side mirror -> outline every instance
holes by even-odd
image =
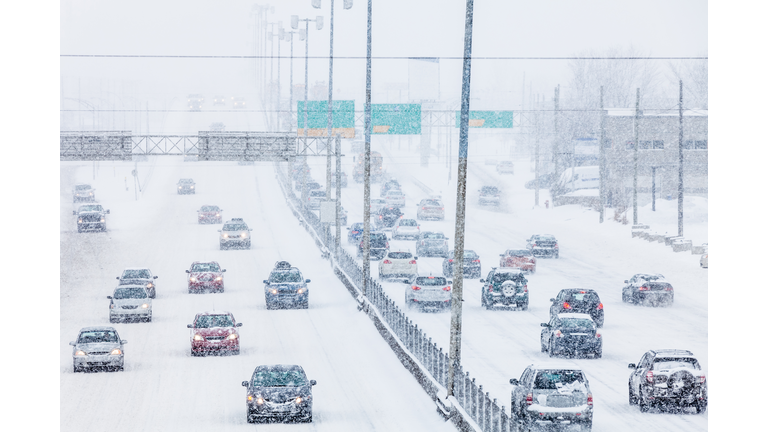
[[[540,323],[541,327],[548,327],[550,326],[546,323],[541,323],[541,325]]]
[[[242,381],[241,385],[245,387],[249,386],[248,385],[248,381]]]
[[[305,283],[309,283],[312,281],[310,279],[306,279],[305,282]]]
[[[116,277],[117,280],[120,280],[120,277]]]
[[[414,260],[418,260],[418,257],[414,257]]]
[[[73,215],[77,215],[77,212],[75,211],[73,211]]]
[[[263,280],[263,283],[267,285],[269,285],[269,281],[267,280]]]
[[[121,344],[127,344],[128,341],[126,340],[121,340]]]
[[[347,230],[350,230],[350,227],[346,227]]]
[[[510,384],[515,385],[519,385],[519,384],[518,380],[513,378],[509,380]]]
[[[310,380],[310,384],[313,386],[317,384],[316,380]]]
[[[550,302],[554,302],[556,300],[554,298],[550,298],[549,300]]]
[[[253,229],[249,229],[249,231],[253,231]]]
[[[630,363],[629,365],[628,363],[628,368],[632,369],[636,369],[636,364],[632,363]]]
[[[112,298],[112,296],[107,296],[107,298],[111,300]]]
[[[153,279],[157,279],[159,277],[157,276],[153,276]]]
[[[217,230],[217,232],[221,232],[221,230]]]
[[[191,324],[187,324],[187,328],[193,328],[193,325]]]
[[[628,280],[624,280],[624,283],[629,283]]]
[[[503,254],[499,254],[500,257],[503,257],[505,255]]]
[[[243,324],[242,323],[238,323],[237,322],[236,327],[242,327]]]
[[[75,346],[76,346],[76,342],[72,341],[68,343],[70,344],[68,345]]]
[[[190,273],[190,271],[189,270],[185,270],[186,273]]]
[[[447,281],[448,286],[449,285],[452,285],[452,281],[448,280],[450,281]]]
[[[106,210],[106,214],[110,214],[110,210]]]
[[[227,271],[225,270],[227,269],[222,269],[222,271],[221,269],[222,273]]]
[[[485,283],[485,280],[484,279],[480,279],[479,282],[481,283]]]

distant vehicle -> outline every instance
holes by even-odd
[[[599,170],[599,166],[579,166],[566,169],[554,185],[552,185],[552,190],[559,195],[583,189],[599,189],[599,183],[600,177]]]
[[[440,199],[429,198],[427,199],[422,199],[417,206],[417,220],[423,220],[428,219],[445,220],[445,215],[444,206]]]
[[[250,381],[243,381],[242,385],[247,388],[246,407],[246,417],[248,423],[273,419],[283,422],[288,421],[312,422],[312,387],[318,383],[314,380],[309,380],[301,366],[295,365],[263,365],[255,368]]]
[[[544,174],[539,176],[538,181],[540,189],[546,189],[550,187],[552,183],[554,178],[554,174],[548,173],[550,174]],[[529,181],[525,183],[525,189],[536,189],[536,179]]]
[[[222,218],[221,214],[224,210],[215,205],[204,205],[197,211],[198,217],[198,224],[209,223],[222,223]]]
[[[340,206],[339,218],[341,227],[342,226],[346,226],[348,221],[348,212],[342,207],[344,206]]]
[[[463,268],[463,275],[468,278],[481,278],[481,261],[479,255],[472,250],[464,250],[464,255],[463,259],[464,263]],[[454,274],[454,265],[455,251],[452,249],[444,259],[442,265],[442,269],[443,275],[447,278],[453,278]]]
[[[553,235],[547,234],[534,234],[527,241],[526,248],[531,251],[534,257],[539,256],[552,256],[555,258],[559,258],[559,247],[557,239]]]
[[[81,329],[76,340],[69,343],[73,348],[72,354],[73,358],[73,370],[75,373],[98,368],[107,370],[120,371],[124,370],[124,351],[123,347],[127,340],[121,340],[115,328],[104,326],[99,326],[95,327],[86,327]]]
[[[633,371],[628,380],[630,405],[639,405],[641,412],[648,412],[652,406],[662,406],[679,412],[686,407],[693,407],[698,414],[706,411],[708,403],[708,386],[705,374],[693,353],[686,350],[676,350],[664,349],[662,350],[651,350],[645,353],[637,364],[633,363],[627,365]]]
[[[378,275],[379,279],[395,277],[402,277],[413,278],[418,275],[418,257],[413,256],[412,252],[402,251],[390,251],[380,260],[378,268]]]
[[[193,356],[206,355],[212,353],[237,355],[240,353],[239,334],[237,328],[242,326],[242,323],[238,323],[230,312],[223,312],[205,312],[196,314],[192,324],[187,324],[187,328],[191,328],[190,335],[190,342],[191,346],[190,353]]]
[[[244,221],[242,218],[233,218],[224,224],[221,230],[217,230],[220,232],[220,250],[228,249],[232,246],[247,249],[251,249],[251,236],[250,231],[252,231]]]
[[[188,97],[188,109],[192,111],[200,111],[204,102],[204,97],[199,94],[189,94]]]
[[[505,268],[516,268],[531,273],[536,273],[536,259],[530,249],[511,249],[500,255],[500,267]]]
[[[308,179],[309,179],[309,175],[311,170],[309,166],[303,161],[299,158],[295,159],[292,169],[292,177],[296,184],[296,188],[300,189],[303,177],[305,171]]]
[[[379,260],[383,258],[389,250],[389,244],[385,233],[372,231],[370,234],[370,244],[369,251],[371,260]],[[363,257],[363,246],[364,240],[361,235],[360,242],[358,246],[358,250],[357,257]]]
[[[704,254],[703,254],[700,259],[700,267],[703,268],[708,268],[708,252]]]
[[[150,298],[156,298],[156,289],[155,280],[159,276],[153,276],[151,272],[148,268],[138,267],[133,268],[126,268],[120,276],[116,277],[120,284],[139,284],[143,286],[147,289]]]
[[[99,204],[85,204],[79,206],[77,211],[73,211],[73,215],[77,215],[77,228],[79,233],[92,230],[106,231],[107,227],[106,222],[106,214],[111,213],[107,208],[106,210]]]
[[[221,95],[215,95],[213,99],[213,104],[216,105],[225,105],[226,103],[226,97]]]
[[[311,191],[314,190],[323,190],[326,188],[319,183],[314,181],[308,181],[307,184],[307,189]]]
[[[316,189],[318,190],[310,190],[308,196],[308,207],[311,209],[320,209],[320,203],[326,201],[326,194],[325,190]]]
[[[555,298],[550,299],[551,304],[549,313],[550,319],[562,313],[581,313],[588,314],[599,328],[604,325],[604,308],[597,292],[591,289],[575,288],[568,289],[562,289]]]
[[[341,173],[341,187],[345,189],[348,185],[348,181],[346,173],[342,172]],[[333,172],[331,178],[331,187],[335,188],[336,186],[336,176],[335,172]]]
[[[234,98],[233,99],[233,108],[236,109],[244,109],[246,106],[246,102],[245,98],[241,97],[236,97]]]
[[[95,190],[90,185],[86,184],[77,184],[72,187],[73,202],[78,203],[76,202],[84,201],[95,202]]]
[[[292,266],[286,261],[278,261],[271,272],[268,279],[263,281],[265,294],[265,300],[267,309],[291,307],[295,308],[308,309],[309,292],[307,284],[311,282],[310,279],[304,279],[299,269]]]
[[[382,230],[386,228],[392,228],[400,218],[404,215],[399,207],[387,206],[380,208],[376,214],[374,219],[378,230]]]
[[[450,308],[452,295],[451,290],[451,282],[444,277],[436,276],[420,276],[415,278],[412,282],[407,279],[403,281],[407,285],[405,289],[405,303],[408,309],[418,308],[421,309],[433,308],[446,309]]]
[[[496,165],[496,169],[497,173],[502,174],[514,174],[514,165],[512,161],[499,161]]]
[[[382,199],[375,199],[371,198],[370,201],[370,214],[373,215],[386,205],[386,201]]]
[[[576,425],[580,431],[591,431],[593,418],[593,398],[587,378],[583,371],[575,364],[568,362],[561,361],[553,363],[532,364],[527,367],[522,374],[520,379],[510,379],[510,384],[514,385],[511,395],[511,423],[520,424],[522,430],[530,431],[539,425],[546,426],[562,426],[567,428]]]
[[[109,317],[110,323],[131,320],[151,322],[152,318],[152,301],[145,286],[136,284],[138,285],[120,285],[116,287],[112,295],[106,297],[110,300],[109,309]]]
[[[371,151],[370,154],[370,178],[371,182],[377,182],[382,180],[384,172],[383,169],[383,160],[382,156],[379,152]],[[364,180],[365,153],[361,153],[357,157],[353,173],[353,178],[355,182],[362,183]]]
[[[415,239],[419,237],[420,231],[420,227],[416,220],[412,219],[398,219],[393,227],[392,232],[392,239],[396,239],[409,238]]]
[[[184,178],[179,180],[177,184],[177,194],[195,194],[195,184],[193,180],[188,178]]]
[[[671,284],[665,280],[663,275],[659,274],[636,274],[630,279],[623,282],[628,285],[622,288],[622,301],[637,304],[649,304],[653,306],[666,305],[671,305],[674,300],[674,290]]]
[[[597,327],[589,314],[575,313],[560,313],[551,318],[548,323],[541,323],[542,328],[540,338],[541,352],[548,352],[549,356],[564,355],[571,357],[587,354],[591,354],[596,358],[601,358],[603,345],[601,334],[597,331]]]
[[[391,190],[395,190],[402,191],[401,186],[397,180],[396,179],[392,179],[382,183],[382,185],[380,189],[380,195],[383,199],[384,198],[388,191]]]
[[[501,192],[499,188],[495,186],[483,186],[479,191],[480,195],[478,201],[480,205],[493,205],[497,206],[500,205],[500,198]]]
[[[426,232],[421,232],[416,242],[416,254],[423,257],[432,256],[447,257],[449,248],[448,245],[448,239],[440,232],[424,231]]]
[[[405,207],[405,196],[402,191],[399,190],[389,189],[385,197],[385,200],[388,206],[395,207]]]
[[[202,262],[195,261],[191,265],[190,269],[185,272],[189,274],[188,279],[188,293],[209,291],[216,292],[224,292],[223,272],[226,272],[226,269],[221,269],[218,263],[214,261],[208,262]]]
[[[363,234],[364,226],[363,222],[357,222],[359,223],[354,223],[346,229],[349,230],[348,235],[348,243],[354,244],[360,241]]]
[[[523,311],[528,309],[529,301],[529,295],[527,285],[527,280],[521,271],[517,269],[498,268],[492,268],[487,277],[479,281],[483,284],[481,291],[481,305],[487,309],[490,309],[496,306],[515,307]]]

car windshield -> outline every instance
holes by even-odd
[[[431,277],[417,277],[416,281],[416,285],[423,286],[445,286],[447,283],[446,278],[442,277],[435,277],[429,276]]]
[[[441,233],[427,232],[422,234],[422,238],[427,239],[443,239],[446,237]]]
[[[568,319],[560,319],[562,329],[563,328],[590,328],[595,326],[594,322],[588,319],[574,318],[570,318]]]
[[[252,386],[263,387],[276,387],[299,386],[303,386],[307,385],[307,380],[305,374],[300,370],[259,370],[254,373],[252,381]]]
[[[441,207],[442,205],[439,201],[435,200],[424,200],[422,203],[423,206],[436,206]]]
[[[148,297],[146,292],[144,288],[119,288],[115,290],[113,297],[115,299],[142,299]]]
[[[83,344],[92,343],[115,342],[120,342],[116,332],[111,330],[95,330],[93,331],[85,331],[81,332],[78,338],[78,343]]]
[[[388,254],[388,258],[395,259],[411,259],[413,255],[409,252],[391,252]]]
[[[126,279],[147,279],[151,278],[149,270],[145,269],[126,269],[123,273],[121,278]]]
[[[311,191],[310,194],[311,197],[325,197],[326,194],[325,191]]]
[[[656,357],[654,360],[654,369],[659,370],[667,370],[677,368],[689,368],[700,369],[700,366],[697,360],[693,358],[682,358],[676,357],[672,358]]]
[[[499,192],[499,190],[497,187],[489,186],[485,186],[481,188],[481,193],[488,194],[495,194]]]
[[[401,212],[399,208],[386,208],[382,209],[381,214],[385,216],[398,216],[402,213]]]
[[[510,281],[521,282],[521,277],[520,273],[504,272],[496,272],[493,277],[493,283],[495,284],[502,283],[506,281]]]
[[[81,212],[99,212],[103,211],[103,210],[102,206],[97,204],[98,205],[83,205],[79,207],[78,211]]]
[[[224,224],[223,231],[247,231],[248,229],[247,225],[242,223],[232,223],[228,224]]]
[[[91,189],[90,185],[76,185],[75,188],[78,191],[89,190]]]
[[[197,318],[195,324],[195,328],[202,328],[225,327],[233,327],[234,325],[232,317],[229,315],[202,315]]]
[[[403,219],[399,221],[399,226],[404,227],[402,226],[409,227],[415,227],[417,226],[417,222],[415,220],[411,219]]]
[[[219,208],[216,206],[202,206],[200,211],[205,212],[210,212],[219,211]]]
[[[533,256],[531,252],[527,250],[508,250],[507,253],[508,256],[517,257],[528,257]]]
[[[220,270],[219,265],[215,263],[197,263],[192,265],[190,271],[193,272],[219,272]]]
[[[146,283],[145,280],[139,279],[127,279],[121,278],[119,281],[118,285],[120,286],[127,285],[143,285]]]
[[[534,381],[534,388],[544,390],[559,390],[565,387],[571,387],[580,384],[583,386],[584,378],[581,371],[567,370],[546,370],[538,373]]]
[[[181,184],[188,184],[193,183],[193,180],[191,179],[180,179],[179,182]]]
[[[269,283],[293,283],[302,282],[302,277],[300,271],[295,269],[285,271],[275,271],[271,272],[269,279]]]

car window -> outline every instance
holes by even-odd
[[[225,224],[223,227],[223,231],[244,231],[248,230],[248,228],[246,224],[242,224],[242,223],[238,224],[232,223],[230,224]]]
[[[532,256],[532,253],[528,250],[508,250],[507,253],[508,256],[517,257],[527,257]]]
[[[567,293],[566,296],[567,301],[599,302],[599,299],[596,293],[592,292],[588,292],[582,293],[579,292],[575,293]]]
[[[195,324],[195,328],[202,328],[225,327],[233,327],[234,325],[232,317],[229,315],[202,315],[197,318]]]
[[[293,269],[288,271],[275,271],[271,272],[269,279],[269,283],[293,283],[302,282],[302,276],[299,270]]]
[[[473,260],[478,258],[478,256],[474,251],[470,250],[465,250],[464,253],[464,259],[473,259]]]
[[[325,197],[326,194],[325,191],[311,191],[310,194],[311,197]]]
[[[581,371],[565,370],[546,370],[544,371],[539,371],[534,381],[534,388],[544,390],[560,390],[566,387],[584,387],[585,380]]]
[[[436,206],[440,207],[443,205],[437,200],[424,200],[423,202],[422,200],[422,205],[427,206]]]
[[[591,328],[595,326],[593,321],[586,319],[571,318],[567,319],[562,319],[560,320],[562,328]]]
[[[96,211],[100,212],[104,210],[103,209],[101,205],[83,205],[78,208],[79,213],[80,212],[92,212]]]
[[[113,299],[140,299],[147,298],[147,294],[144,288],[119,288],[114,291]]]
[[[218,264],[214,263],[197,263],[192,265],[190,271],[193,272],[219,272],[220,268]]]
[[[201,211],[204,212],[208,212],[219,211],[219,208],[216,206],[202,206]]]
[[[489,186],[483,186],[481,189],[481,193],[498,193],[499,189],[495,187]]]
[[[129,279],[147,279],[151,278],[149,271],[145,269],[138,270],[124,270],[122,278]]]
[[[521,275],[518,273],[499,272],[493,275],[493,284],[502,283],[508,281],[522,282],[521,279]]]
[[[355,223],[351,225],[350,229],[353,230],[362,230],[364,229],[364,225],[361,223]]]
[[[415,220],[411,219],[403,219],[399,221],[399,226],[402,226],[413,227],[417,226],[417,222]]]
[[[416,285],[425,286],[443,286],[447,284],[446,278],[442,277],[434,277],[431,276],[427,277],[416,277]]]
[[[388,258],[395,259],[410,259],[413,257],[411,253],[407,252],[391,252],[388,254]]]
[[[81,332],[78,338],[77,342],[81,344],[90,343],[115,342],[120,342],[116,332],[108,330],[94,330],[92,331],[87,331]]]
[[[79,185],[75,186],[76,191],[89,190],[92,188],[88,185]]]
[[[422,237],[426,239],[443,239],[446,237],[441,233],[427,232],[422,234]]]
[[[252,381],[252,386],[263,387],[274,387],[297,386],[303,386],[307,385],[307,380],[303,371],[297,370],[259,370],[254,373]]]
[[[693,358],[683,358],[675,357],[671,358],[659,357],[654,358],[653,368],[656,370],[667,370],[677,368],[689,368],[700,369],[700,366],[697,360]]]

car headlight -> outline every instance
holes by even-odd
[[[100,222],[105,222],[105,218],[102,217],[100,220]]]
[[[272,293],[273,294],[277,294],[277,289],[273,289],[269,291]]]
[[[296,404],[300,404],[303,400],[301,397],[297,397],[296,400]]]
[[[222,278],[223,277],[219,276],[214,280],[219,281],[223,280],[222,279]]]
[[[116,348],[112,350],[110,354],[113,355],[121,355],[122,353],[122,351],[120,349]]]
[[[148,288],[152,288],[153,286],[153,285],[150,281],[147,285]]]
[[[304,292],[304,288],[300,288],[299,290],[298,288],[298,293],[300,294]]]
[[[191,189],[194,189],[194,186],[190,186]]]
[[[196,282],[196,278],[195,277],[191,277],[189,278],[190,282]]]
[[[146,303],[145,303],[140,306],[144,309],[146,309],[150,306]]]
[[[264,399],[261,397],[257,397],[256,402],[257,404],[262,405],[264,403]]]
[[[110,309],[114,309],[115,304],[114,306],[114,304],[111,304],[109,305]]]
[[[82,223],[83,221],[81,217],[79,220],[78,218],[78,223]]]
[[[228,238],[228,234],[224,233],[222,235],[223,238]]]
[[[245,238],[247,234],[245,233],[241,233],[241,237],[244,238]]]
[[[181,186],[179,186],[178,189],[181,189]]]
[[[227,339],[232,340],[234,340],[238,338],[238,335],[234,333],[232,334],[230,334],[227,338]]]
[[[93,194],[94,193],[90,193],[88,194],[92,196]]]
[[[84,351],[80,350],[79,350],[75,352],[75,356],[86,356],[86,353]]]
[[[204,339],[201,335],[197,334],[195,334],[193,339],[196,341],[203,341]]]

